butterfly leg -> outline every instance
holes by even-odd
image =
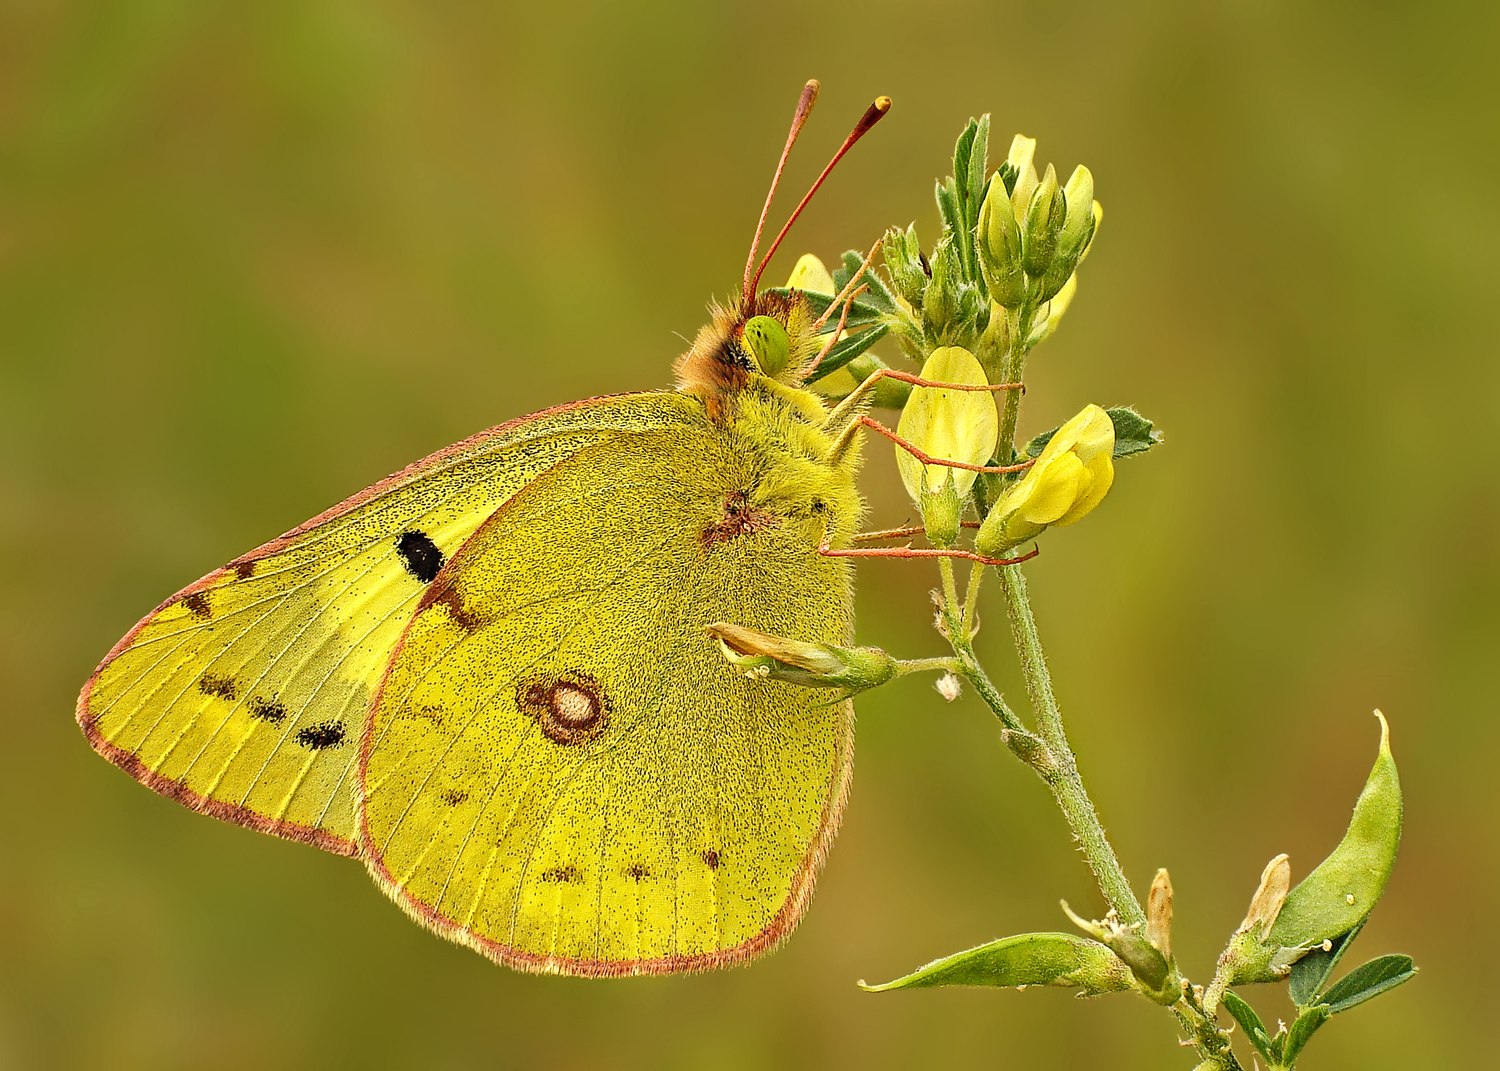
[[[974,392],[980,391],[995,392],[1025,389],[1023,383],[979,384],[958,384],[929,380],[913,374],[894,369],[882,368],[870,374],[832,410],[824,424],[826,430],[837,433],[833,455],[840,458],[851,445],[854,431],[861,426],[875,427],[890,438],[895,434],[864,415],[863,411],[867,396],[881,379],[892,379],[915,386]],[[945,464],[940,461],[923,463]]]
[[[1025,471],[1035,463],[1035,458],[1008,465],[980,465],[933,457],[874,418],[861,414],[853,422],[858,426],[868,427],[886,437],[924,464],[941,466],[987,474],[1010,474]]]
[[[840,294],[847,292],[847,296],[844,300],[838,324],[830,334],[828,340],[808,363],[806,367],[808,375],[821,364],[823,360],[843,338],[845,328],[854,302],[860,294],[869,288],[862,285],[850,291],[848,286]],[[821,327],[835,306],[831,302],[829,307],[814,325],[814,331]],[[835,302],[840,299],[836,297]]]
[[[819,361],[829,351],[841,335],[848,315],[848,311],[857,295],[869,288],[859,283],[883,244],[883,237],[877,240],[863,259],[859,267],[829,305],[812,327],[813,332],[820,331],[831,315],[833,310],[842,303],[844,311],[838,328],[833,334],[833,340],[825,346],[824,350],[819,356]]]
[[[957,548],[915,548],[908,546],[884,548],[833,548],[826,542],[818,547],[819,554],[828,557],[881,558],[915,559],[922,558],[955,558],[971,561],[982,565],[999,566],[1018,564],[1037,556],[1039,549],[1035,548],[1023,555],[1011,557],[993,557],[982,555],[976,552]]]
[[[819,545],[818,553],[824,557],[940,558],[956,558],[994,566],[1016,564],[1034,558],[1040,551],[1036,548],[1023,555],[1012,557],[992,557],[961,549],[913,548],[909,546],[889,548],[832,548],[826,537]],[[922,526],[904,526],[896,528],[857,534],[851,538],[851,542],[871,542],[884,539],[907,538],[924,534]],[[979,521],[963,521],[962,526],[966,528],[979,528]]]

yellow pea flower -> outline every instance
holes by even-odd
[[[999,428],[998,410],[993,394],[986,391],[965,391],[933,387],[915,387],[898,423],[897,434],[934,458],[979,465],[987,464],[995,451]],[[950,546],[957,535],[965,501],[978,475],[974,470],[924,464],[899,446],[895,457],[906,489],[921,510],[928,537],[938,547]],[[969,349],[947,346],[934,349],[924,365],[920,376],[928,381],[973,386],[986,385],[985,371]]]
[[[1090,405],[1058,429],[1026,474],[995,503],[982,525],[976,539],[976,549],[986,556],[1002,552],[1036,535],[1048,527],[1072,524],[1098,506],[1113,482],[1114,427],[1109,415],[1097,405]]]
[[[802,255],[796,263],[788,279],[786,287],[819,293],[835,294],[837,290],[833,277],[819,257],[809,253]]]

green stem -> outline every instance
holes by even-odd
[[[1011,734],[1020,734],[1032,740],[1037,739],[1028,732],[1018,716],[1010,707],[999,690],[987,676],[970,647],[954,643],[963,675],[968,679],[980,697],[992,710],[1006,731]]]
[[[1018,313],[1017,327],[1004,363],[1004,381],[1010,383],[1022,382],[1027,350],[1023,342],[1031,330],[1035,310],[1028,304],[1022,306]],[[1014,446],[1021,400],[1024,392],[1018,389],[1004,391],[1004,403],[1002,409],[998,441],[1003,456],[999,459],[1004,463],[1008,463],[1016,457]]]
[[[1227,1034],[1188,1001],[1182,999],[1172,1009],[1183,1030],[1192,1040],[1193,1047],[1203,1056],[1217,1060],[1221,1071],[1242,1071],[1242,1066],[1235,1055]]]
[[[957,590],[953,566],[951,558],[944,557],[939,559],[939,570],[941,579],[943,604],[940,611],[950,623],[955,623],[961,621],[961,609],[958,599]]]
[[[1037,725],[1037,736],[1024,735],[1037,745],[1029,756],[1017,746],[1018,739],[1006,738],[1011,750],[1028,762],[1047,784],[1081,848],[1101,890],[1121,922],[1128,926],[1145,926],[1146,916],[1109,842],[1077,768],[1053,690],[1024,578],[1018,565],[998,569],[1024,677]],[[1217,1061],[1222,1071],[1242,1071],[1226,1033],[1191,999],[1191,990],[1185,987],[1185,996],[1172,1005],[1172,1011],[1199,1054]],[[955,649],[974,688],[1002,719],[1016,719],[973,658],[972,648]]]
[[[998,570],[1026,685],[1041,740],[1046,744],[1052,768],[1042,775],[1077,840],[1102,892],[1122,923],[1129,926],[1144,925],[1147,917],[1127,880],[1079,774],[1056,701],[1023,576],[1018,566],[1005,566]]]
[[[897,671],[900,676],[915,672],[932,671],[939,671],[957,674],[964,672],[960,659],[944,656],[919,659],[909,659],[897,660]]]
[[[966,600],[959,609],[951,564],[943,558],[943,621],[963,674],[1002,723],[1004,741],[1014,754],[1034,769],[1048,787],[1081,848],[1100,889],[1122,924],[1143,929],[1147,917],[1126,877],[1081,778],[1065,729],[1029,600],[1025,579],[1018,566],[1001,567],[998,571],[1027,690],[1037,725],[1036,735],[1028,731],[979,664],[972,647],[977,599],[984,568],[976,566],[970,577]],[[1183,996],[1170,1006],[1195,1051],[1224,1071],[1243,1071],[1227,1035],[1197,1002],[1190,986],[1183,982]],[[1021,382],[1035,310],[1028,302],[1019,309],[1003,368],[1005,382]],[[1001,416],[997,456],[1008,463],[1016,457],[1015,441],[1022,390],[1007,391]],[[1173,967],[1172,977],[1181,978]]]
[[[976,562],[971,569],[969,582],[963,606],[962,625],[963,635],[967,641],[971,642],[977,630],[977,607],[978,597],[984,574],[987,567]]]

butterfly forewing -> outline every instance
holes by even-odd
[[[205,812],[348,854],[357,852],[354,761],[372,693],[411,614],[445,562],[507,498],[561,461],[628,430],[671,426],[685,418],[681,397],[662,393],[594,400],[555,410],[491,430],[428,458],[188,587],[140,622],[106,658],[80,695],[78,717],[95,748],[152,788]]]
[[[852,708],[827,692],[743,678],[703,634],[704,624],[725,619],[801,639],[844,642],[850,629],[850,580],[843,563],[816,554],[826,521],[822,499],[793,490],[780,506],[757,510],[745,506],[775,476],[774,462],[708,426],[624,435],[557,465],[510,500],[472,537],[425,596],[396,653],[368,721],[363,760],[364,851],[377,880],[418,919],[511,965],[586,974],[642,973],[707,967],[749,956],[783,936],[800,914],[841,807],[851,757]]]

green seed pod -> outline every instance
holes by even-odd
[[[743,328],[743,338],[745,345],[764,375],[774,378],[786,368],[790,355],[790,341],[785,327],[773,317],[759,314],[746,321]]]
[[[1282,979],[1300,957],[1362,924],[1384,891],[1398,852],[1402,820],[1402,798],[1397,770],[1389,745],[1388,724],[1377,710],[1381,725],[1381,742],[1376,761],[1358,799],[1346,834],[1331,854],[1283,897],[1257,894],[1250,915],[1223,952],[1207,1005],[1212,1007],[1227,986]],[[1285,890],[1284,859],[1278,856],[1263,876],[1262,889],[1279,884]]]
[[[1133,989],[1133,979],[1129,968],[1103,944],[1067,933],[1033,933],[1008,937],[939,959],[903,977],[878,985],[859,984],[869,992],[956,985],[995,987],[1055,986],[1080,988],[1087,996]]]
[[[1398,851],[1402,822],[1402,798],[1397,770],[1389,745],[1389,732],[1385,717],[1376,711],[1381,724],[1381,740],[1377,760],[1356,803],[1352,819],[1343,840],[1323,862],[1291,890],[1268,935],[1268,942],[1285,948],[1309,948],[1347,932],[1366,918],[1384,891]]]

